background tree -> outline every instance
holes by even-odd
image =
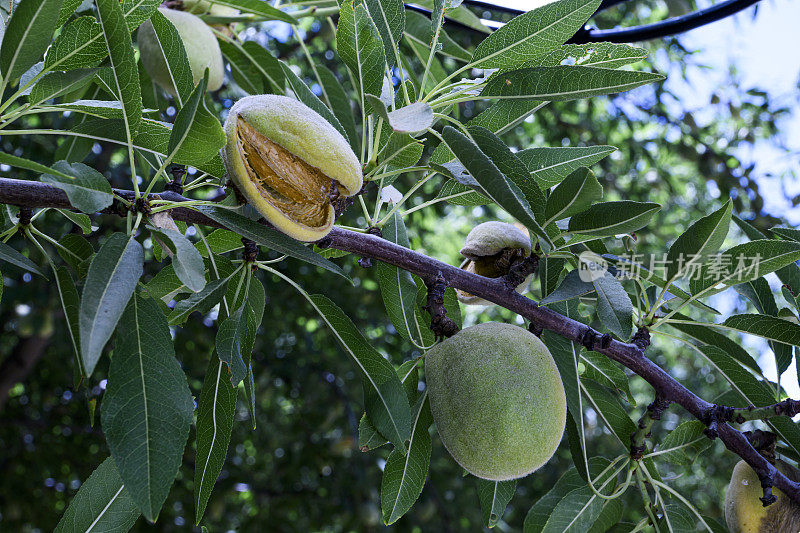
[[[85,367],[93,358],[71,342],[89,326],[74,325],[76,295],[86,298],[86,277],[93,256],[114,232],[129,230],[144,247],[144,272],[137,289],[174,307],[177,255],[168,259],[162,246],[170,239],[146,226],[160,224],[153,217],[107,205],[112,196],[95,174],[74,164],[79,161],[100,172],[111,186],[131,191],[135,172],[143,190],[168,185],[170,129],[140,132],[129,146],[122,111],[138,107],[133,89],[118,90],[120,76],[137,76],[145,124],[174,123],[173,132],[190,133],[185,158],[174,161],[192,167],[183,182],[185,196],[218,201],[222,174],[213,157],[219,138],[204,120],[219,116],[245,93],[286,92],[314,104],[313,92],[330,106],[355,144],[365,136],[380,154],[391,122],[364,100],[333,43],[339,8],[333,2],[279,12],[231,0],[243,14],[225,18],[205,14],[207,23],[236,23],[235,34],[215,27],[230,69],[224,88],[192,111],[157,88],[124,50],[125,36],[114,1],[83,4],[65,1],[58,8],[38,12],[22,1],[9,21],[0,59],[3,76],[2,171],[11,179],[38,179],[53,186],[34,189],[4,179],[4,259],[2,390],[3,394],[2,522],[9,530],[54,527],[81,484],[109,456],[108,429],[98,424],[109,380],[109,363],[120,346],[119,336],[91,373]],[[329,248],[316,250],[333,259],[357,286],[294,259],[268,263],[282,256],[266,245],[257,259],[267,270],[251,276],[250,287],[264,286],[266,311],[252,351],[253,386],[236,406],[231,445],[202,520],[211,528],[257,529],[267,523],[286,530],[362,530],[381,525],[381,470],[391,450],[386,445],[367,454],[357,451],[363,406],[360,375],[312,307],[281,275],[291,278],[310,294],[326,294],[345,310],[372,345],[399,366],[423,355],[387,316],[381,291],[391,290],[379,276],[385,264],[366,269]],[[643,253],[660,253],[694,221],[723,205],[706,194],[701,180],[714,180],[724,196],[733,196],[735,211],[763,233],[780,221],[763,212],[756,184],[732,157],[733,144],[721,149],[714,140],[731,129],[769,137],[780,114],[765,97],[733,106],[728,119],[701,128],[688,116],[674,117],[664,105],[664,87],[658,83],[612,100],[589,99],[546,105],[517,126],[501,126],[503,143],[516,150],[549,146],[618,146],[615,155],[591,163],[608,200],[652,201],[663,205],[634,241],[609,238],[585,242],[570,249],[623,254],[628,245]],[[648,446],[684,445],[694,454],[663,453],[645,461],[648,476],[602,507],[603,524],[648,522],[642,500],[655,501],[652,518],[661,529],[699,522],[684,502],[713,519],[721,519],[722,492],[737,457],[700,434],[703,425],[673,406],[654,427]],[[532,504],[552,502],[544,516],[562,517],[554,504],[569,494],[557,492],[541,499],[563,475],[577,477],[586,454],[610,459],[629,455],[629,431],[653,399],[652,387],[596,353],[583,350],[579,363],[584,384],[583,447],[567,438],[551,464],[520,481],[499,524],[520,529]],[[458,185],[444,173],[420,182],[430,168],[447,119],[441,117],[422,135],[424,151],[409,143],[413,158],[382,183],[412,194],[399,209],[413,249],[455,265],[463,238],[475,223],[507,214],[481,199],[462,207],[432,200],[453,194]],[[718,335],[723,329],[684,325],[663,332],[691,340],[698,348],[656,335],[647,355],[702,398],[728,405],[767,405],[785,397],[774,384],[762,379],[752,357]],[[433,434],[430,472],[418,501],[394,527],[473,531],[492,514],[478,508],[476,479],[463,476]],[[443,50],[428,64],[431,22],[408,10],[396,61],[406,62],[413,102],[427,70],[426,84],[462,67],[472,56],[482,34],[448,23],[439,35]],[[166,505],[140,510],[159,515],[155,528],[183,530],[196,519],[196,435],[203,430],[202,407],[182,456],[175,483],[166,475],[147,489],[150,494],[170,490]],[[188,378],[188,391],[200,399],[222,312],[211,299],[204,311],[173,328],[175,354]],[[243,256],[239,236],[202,225],[186,228],[180,219],[197,216],[173,209],[175,221],[209,264],[209,253],[197,231],[202,231],[217,263],[235,267]],[[391,204],[374,216],[379,187],[371,186],[338,222],[361,230],[387,217]],[[665,6],[623,4],[594,18],[601,28],[624,18],[644,23],[663,18]],[[130,32],[152,16],[159,2],[123,2],[119,7]],[[584,292],[577,310],[581,321],[610,332],[592,292]],[[521,323],[520,316],[499,306],[481,310],[463,309],[466,325],[489,319]],[[757,294],[758,305],[737,310],[770,315],[761,277],[738,289],[746,296]],[[447,110],[466,123],[494,103],[477,98]],[[781,453],[796,460],[794,425],[778,418]],[[543,298],[575,264],[572,254],[549,283],[534,282],[532,298]],[[624,281],[638,321],[646,325],[647,305],[632,281]],[[337,232],[332,246],[352,252],[370,239]],[[370,3],[365,6],[373,49],[386,42]],[[677,40],[648,44],[649,49],[665,48],[674,62],[687,60]],[[73,193],[56,172],[83,179],[82,195],[66,196],[52,187]],[[798,311],[790,293],[779,291],[775,314]],[[756,235],[750,227],[736,221],[746,237],[734,232],[722,250]],[[444,14],[476,27],[476,20],[462,7]],[[791,322],[785,322],[772,339],[793,344]],[[171,69],[182,69],[178,45],[166,54]],[[397,69],[393,78],[399,109],[406,104]],[[681,309],[681,313],[713,322],[706,309]],[[667,138],[676,128],[681,132],[674,144],[639,142]],[[298,81],[270,56],[300,70]],[[692,194],[695,213],[687,217],[685,196]],[[373,175],[391,172],[379,157]],[[785,230],[768,236],[791,241],[793,233]],[[782,274],[793,276],[791,251]],[[28,27],[37,29],[24,38],[12,32]],[[130,202],[134,195],[119,191],[113,197]],[[71,300],[66,277],[78,283]],[[685,497],[670,495],[658,477]],[[786,345],[772,344],[786,362]],[[361,128],[363,117],[371,115],[373,127]],[[633,59],[645,54],[623,45]],[[174,207],[172,199],[150,208]],[[344,86],[349,103],[337,99]],[[173,394],[177,406],[188,397]],[[21,249],[34,265],[13,252]],[[255,430],[249,410],[255,403]],[[151,528],[140,518],[135,528]],[[205,282],[214,281],[208,264]]]

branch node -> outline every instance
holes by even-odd
[[[587,326],[580,338],[579,343],[589,351],[594,351],[596,348],[605,349],[609,347],[613,339],[610,334],[602,334]]]
[[[30,224],[32,216],[32,208],[27,206],[19,206],[19,217],[18,224],[22,226],[26,226]]]
[[[536,322],[531,321],[528,327],[528,331],[529,331],[538,337],[541,337],[542,333],[543,333],[544,329],[541,325]]]
[[[131,211],[135,213],[140,213],[143,215],[148,215],[151,211],[151,207],[148,199],[144,197],[139,197],[131,207]]]
[[[748,441],[758,453],[764,457],[770,463],[774,464],[776,458],[775,451],[776,441],[777,439],[774,433],[758,429],[756,430],[743,432],[743,434]]]
[[[520,259],[518,258],[520,253],[520,249],[508,249],[497,259],[496,266],[500,272],[507,272],[504,278],[506,284],[514,291],[520,285],[532,274],[536,272],[538,268],[539,258],[536,254]]]
[[[186,173],[186,168],[180,165],[172,164],[168,172],[173,176],[173,180],[167,184],[164,188],[165,191],[169,191],[173,192],[177,194],[183,194],[183,186],[182,182],[184,177]]]
[[[637,430],[631,433],[631,438],[630,455],[633,460],[640,461],[647,450],[644,440],[652,436],[651,430],[656,420],[660,420],[663,413],[670,404],[669,400],[657,394],[652,402],[647,408],[637,424]]]
[[[253,241],[243,237],[242,236],[241,240],[244,246],[244,250],[242,256],[244,261],[248,263],[254,263],[257,259],[259,252],[259,248],[257,244]]]
[[[452,319],[447,316],[444,304],[444,294],[447,287],[446,280],[440,270],[432,282],[426,281],[427,293],[427,303],[423,308],[431,314],[431,329],[438,340],[455,335],[459,331],[459,327]]]
[[[650,334],[648,328],[645,326],[641,326],[634,335],[632,339],[632,344],[636,345],[640,350],[644,352],[651,343]]]
[[[362,257],[358,259],[358,264],[363,268],[370,268],[372,267],[372,263],[370,258],[368,257]]]

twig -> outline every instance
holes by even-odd
[[[360,233],[335,227],[323,241],[326,246],[388,263],[413,273],[430,282],[441,273],[448,285],[495,303],[571,341],[590,345],[592,349],[622,364],[647,381],[654,389],[657,396],[680,405],[696,418],[706,423],[714,422],[714,431],[727,448],[742,458],[757,472],[800,505],[800,483],[790,480],[756,450],[741,432],[729,426],[726,419],[711,420],[720,407],[702,399],[681,384],[646,356],[639,346],[605,337],[589,326],[551,310],[518,293],[502,278],[488,278],[471,273],[368,233]],[[72,208],[64,191],[46,183],[0,178],[0,203],[32,207]],[[183,207],[176,207],[170,210],[173,219],[216,227],[223,227],[195,210]],[[148,198],[182,202],[190,200],[172,192],[164,192]],[[134,191],[114,190],[115,194],[125,199],[134,199]]]

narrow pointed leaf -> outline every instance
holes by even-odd
[[[718,284],[728,286],[743,283],[750,281],[793,264],[800,259],[800,243],[789,241],[763,239],[752,241],[735,246],[708,259],[699,271],[690,278],[690,287],[692,294],[696,294]]]
[[[559,183],[570,174],[581,167],[589,167],[615,151],[616,147],[602,146],[576,147],[530,148],[517,152],[518,158],[523,161],[534,178],[542,188],[548,188]]]
[[[323,295],[310,295],[308,298],[361,371],[365,388],[365,399],[367,415],[376,428],[398,448],[405,453],[412,429],[411,414],[408,400],[402,385],[392,365],[376,351],[339,307]]]
[[[602,199],[603,189],[592,172],[586,168],[582,168],[575,171],[562,181],[552,192],[547,201],[545,212],[545,226],[551,222],[566,218],[587,208],[594,202]]]
[[[495,68],[510,67],[521,64],[543,54],[565,42],[576,33],[595,11],[600,4],[600,0],[560,0],[543,6],[518,16],[483,40],[476,48],[470,63],[477,68]]]
[[[55,279],[60,300],[72,346],[76,359],[77,368],[82,376],[86,376],[80,351],[80,347],[79,312],[80,302],[77,290],[74,282],[66,267],[61,266],[55,270]]]
[[[91,531],[124,532],[130,530],[141,514],[119,475],[116,469],[113,458],[109,457],[101,463],[81,486],[80,489],[71,502],[55,529],[55,533],[86,533]]]
[[[207,313],[214,306],[221,301],[227,289],[228,279],[210,281],[200,292],[193,293],[187,298],[176,303],[174,308],[168,317],[169,326],[182,324],[191,313],[197,311],[201,313]]]
[[[340,6],[340,16],[337,28],[337,49],[340,56],[352,73],[357,85],[356,89],[363,101],[364,95],[371,94],[380,98],[386,64],[384,46],[379,33],[365,6],[360,4],[354,6],[353,0],[344,0]]]
[[[405,338],[415,343],[420,344],[424,343],[419,322],[415,313],[418,288],[409,272],[380,261],[377,265],[379,284],[385,307],[395,329]],[[405,226],[399,212],[396,212],[383,228],[383,238],[405,247],[410,247]]]
[[[538,235],[548,246],[552,244],[549,237],[536,220],[530,205],[521,192],[518,187],[508,181],[504,175],[478,146],[462,133],[447,125],[442,132],[443,139],[453,153],[470,173],[480,184],[484,191],[490,195],[492,200],[502,207],[534,233]]]
[[[39,178],[43,182],[48,183],[65,191],[70,202],[74,207],[87,214],[94,214],[111,205],[113,201],[113,195],[111,187],[107,179],[98,171],[81,163],[69,163],[65,161],[57,161],[52,168],[61,174],[44,174]]]
[[[79,69],[66,72],[51,72],[47,74],[37,82],[32,89],[29,98],[29,102],[40,103],[49,100],[83,87],[91,82],[98,69]]]
[[[476,478],[476,482],[482,513],[483,525],[488,528],[493,528],[501,520],[507,506],[516,491],[517,480],[501,481],[492,481]]]
[[[553,66],[551,67],[534,67],[505,72],[492,76],[480,94],[480,98],[552,101],[566,101],[622,92],[647,84],[663,80],[664,75],[638,71],[617,70],[584,66]]]
[[[688,229],[677,238],[670,248],[667,255],[667,280],[671,281],[685,273],[693,265],[699,265],[705,262],[708,256],[717,252],[722,244],[728,232],[732,214],[732,203],[729,199],[723,207],[692,224]]]
[[[186,378],[175,356],[173,344],[165,317],[154,300],[135,295],[130,301],[120,322],[115,342],[115,349],[109,371],[108,385],[102,404],[102,425],[115,465],[131,496],[147,519],[152,522],[156,519],[173,483],[182,459],[193,415],[193,401]]]
[[[405,27],[405,7],[402,0],[365,0],[366,7],[376,27],[384,46],[385,57],[388,67],[391,68],[395,66],[396,60],[397,49]]]
[[[408,452],[404,454],[400,449],[396,449],[389,455],[384,468],[381,486],[381,504],[384,524],[388,525],[393,524],[411,508],[421,493],[426,480],[430,461],[431,447],[431,438],[429,432],[432,420],[427,394],[422,394],[412,412],[412,430]]]
[[[46,277],[44,273],[38,265],[7,244],[0,242],[0,261],[4,261],[30,272]]]
[[[136,240],[120,233],[114,233],[105,243],[91,262],[82,294],[79,317],[82,358],[87,375],[91,375],[104,347],[121,317],[139,279],[143,271],[143,249]]]
[[[622,340],[627,340],[631,332],[633,307],[630,298],[618,279],[605,271],[603,275],[592,281],[597,295],[597,314],[604,326]]]
[[[98,11],[98,18],[112,67],[114,84],[113,88],[120,99],[124,115],[123,119],[129,139],[135,135],[142,117],[142,107],[141,90],[130,32],[125,20],[121,6],[117,0],[96,0]]]
[[[238,388],[234,387],[231,382],[231,375],[227,367],[214,352],[207,368],[199,403],[197,415],[195,472],[194,481],[195,523],[200,523],[215,483],[223,467],[231,436],[235,413]]]
[[[196,292],[200,291],[206,286],[205,275],[205,267],[201,256],[197,249],[184,235],[177,231],[165,228],[159,228],[149,227],[151,232],[157,235],[161,235],[164,241],[172,243],[173,261],[173,267],[177,276],[185,285],[190,290]]]
[[[51,41],[62,4],[62,0],[22,0],[15,7],[6,28],[0,48],[0,75],[6,80],[14,80],[40,60]]]
[[[227,364],[231,377],[232,383],[235,387],[246,378],[248,365],[245,361],[249,362],[255,339],[255,314],[248,304],[244,303],[220,324],[216,338],[216,346],[218,355],[221,361]]]
[[[632,232],[645,226],[656,212],[662,208],[659,204],[648,202],[620,201],[597,203],[588,209],[573,216],[570,220],[568,228],[570,233],[579,233],[592,236],[610,236]]]

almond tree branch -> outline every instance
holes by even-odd
[[[772,484],[800,505],[800,483],[791,481],[756,450],[741,432],[731,427],[725,414],[730,409],[707,402],[682,385],[664,370],[645,356],[642,342],[625,343],[601,334],[588,326],[545,307],[520,294],[503,278],[486,278],[466,271],[368,233],[360,233],[335,227],[324,241],[326,246],[388,263],[418,275],[428,284],[433,284],[441,273],[447,285],[481,297],[519,314],[542,329],[546,329],[603,354],[625,366],[644,379],[654,388],[656,396],[664,401],[679,404],[697,419],[709,426],[707,433],[712,437],[718,436],[727,448],[747,462],[764,482]],[[49,207],[70,209],[71,205],[65,193],[56,187],[40,182],[0,178],[0,203],[36,208]],[[184,207],[176,207],[169,212],[174,219],[216,227],[223,227],[197,211]],[[168,191],[150,196],[150,198],[181,202],[190,200],[174,192]],[[114,189],[114,194],[127,200],[134,199],[134,191]],[[121,215],[119,209],[111,207],[107,213]]]

